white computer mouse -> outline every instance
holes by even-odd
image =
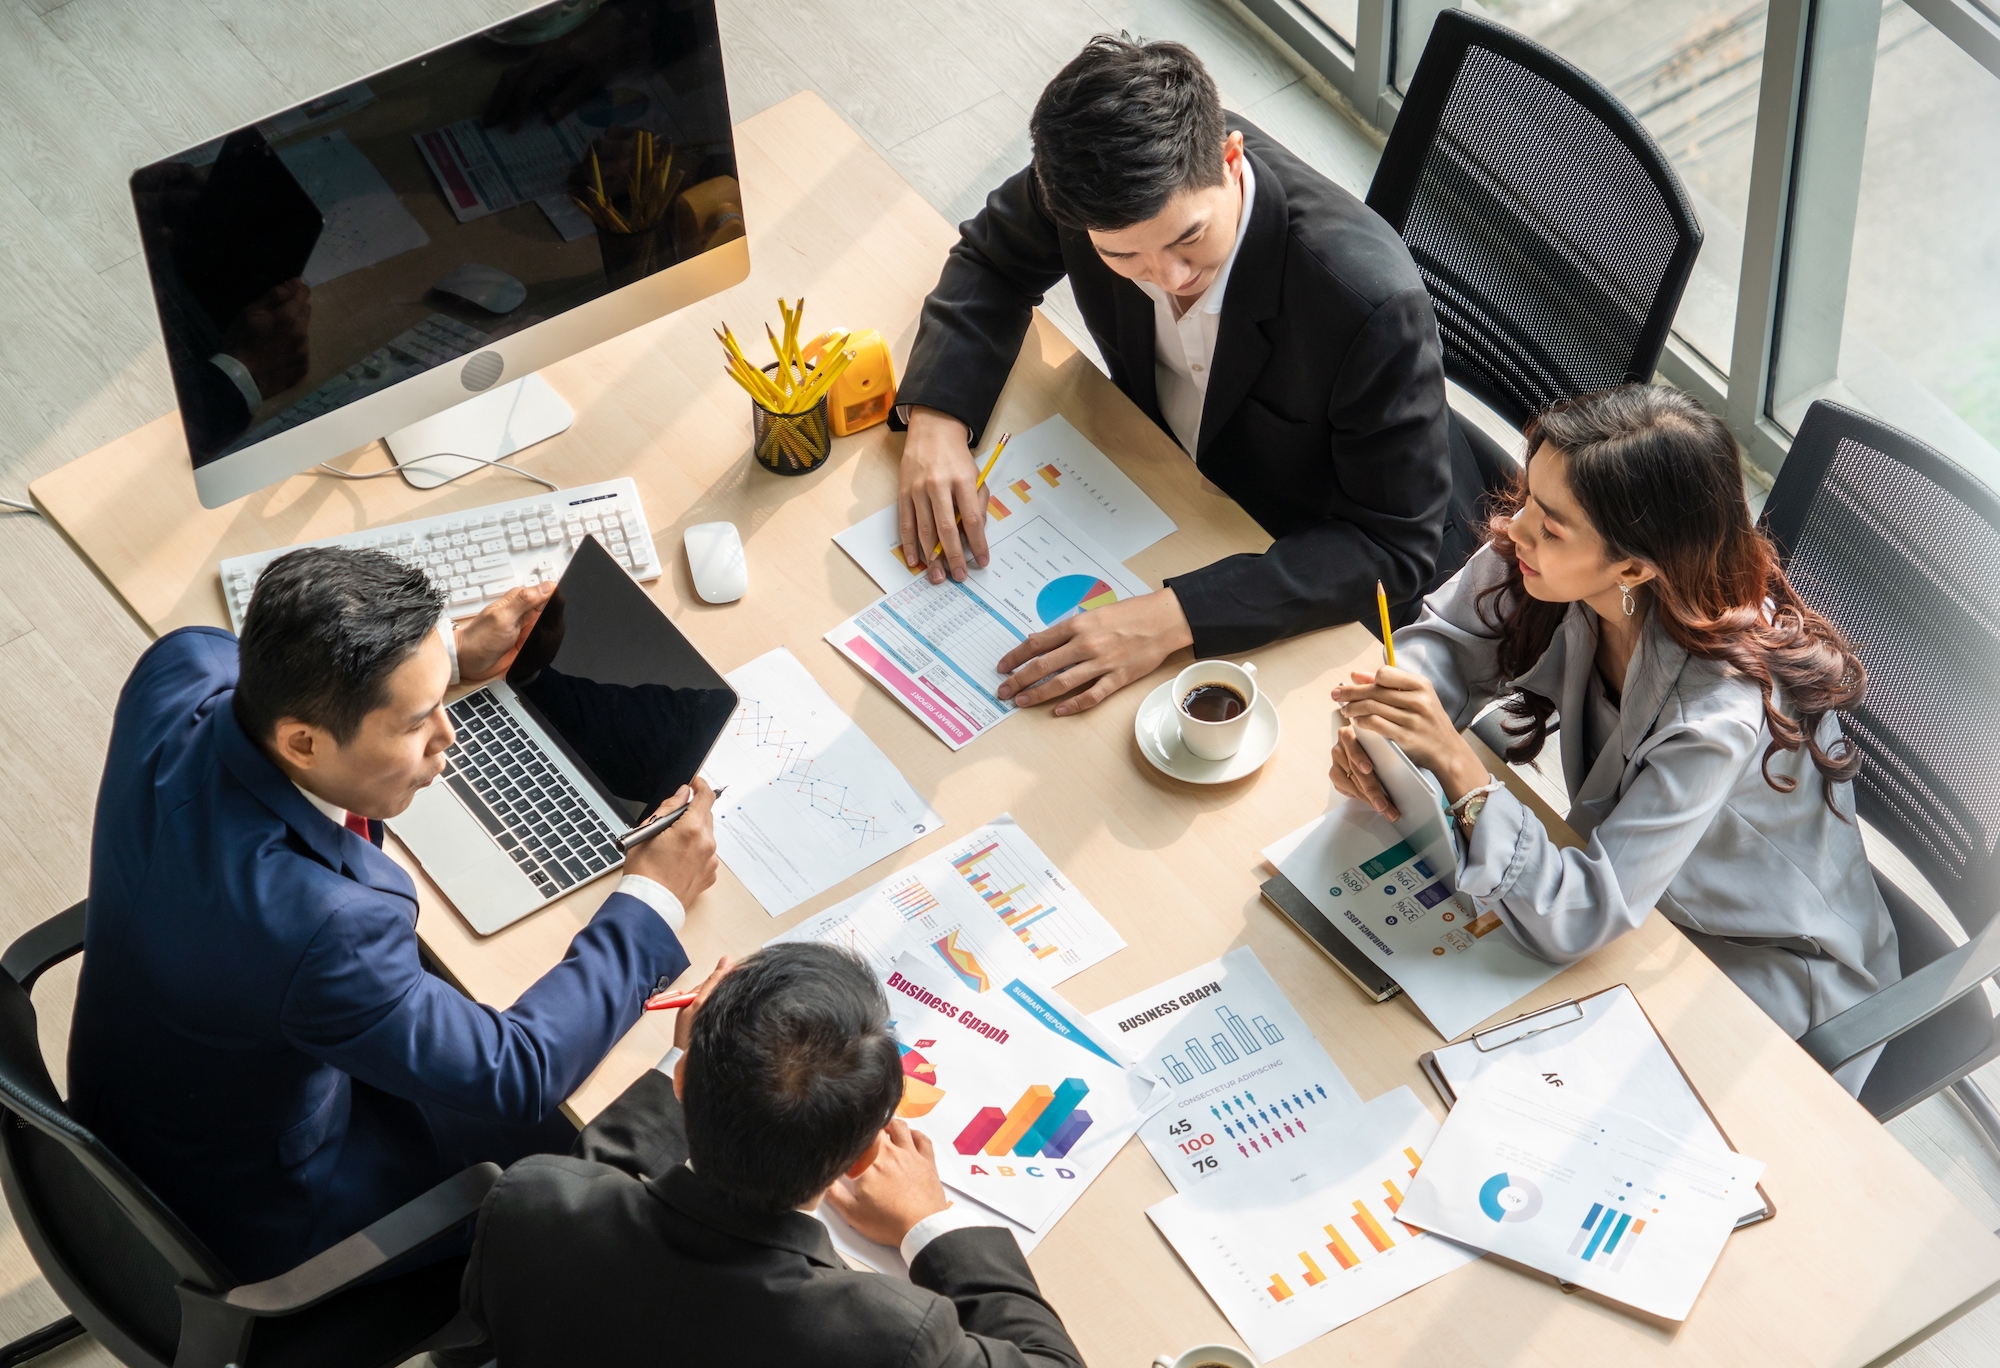
[[[476,307],[495,314],[506,314],[518,307],[526,298],[527,288],[512,276],[496,268],[475,263],[468,263],[453,268],[431,285],[433,290],[462,300]]]
[[[690,526],[683,536],[690,572],[696,592],[704,601],[717,604],[733,602],[741,598],[747,589],[747,561],[737,528],[731,522],[717,521]]]

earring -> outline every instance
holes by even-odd
[[[1624,615],[1628,617],[1633,616],[1636,610],[1635,600],[1630,587],[1621,583],[1619,587],[1621,592],[1621,606]]]

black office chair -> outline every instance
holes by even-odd
[[[1864,755],[1854,791],[1859,814],[1909,858],[1971,938],[1960,947],[1919,907],[1877,871],[1898,934],[1903,978],[1804,1035],[1799,1044],[1829,1070],[1887,1041],[1859,1099],[1873,1114],[1887,1120],[1948,1086],[1999,1146],[2000,1120],[1983,1091],[1966,1076],[2000,1054],[2000,1032],[1979,985],[2000,970],[2000,745],[1993,714],[2000,652],[2000,496],[1937,451],[1863,414],[1821,400],[1810,407],[1767,502],[1764,523],[1785,556],[1788,576],[1802,598],[1845,633],[1869,673],[1866,697],[1841,723]]]
[[[354,1235],[274,1279],[242,1285],[124,1164],[69,1115],[42,1060],[30,990],[40,973],[83,949],[85,904],[79,903],[18,939],[0,959],[0,1191],[42,1272],[73,1315],[9,1346],[0,1362],[22,1362],[86,1330],[130,1368],[386,1368],[429,1350],[470,1345],[478,1335],[459,1314],[459,1286],[465,1259],[450,1258],[369,1284],[386,1266],[448,1234],[474,1214],[500,1171],[490,1163],[467,1169]]]
[[[1558,399],[1652,377],[1704,235],[1674,171],[1641,124],[1596,81],[1541,45],[1463,9],[1439,12],[1368,193],[1367,203],[1402,234],[1426,282],[1438,317],[1447,375],[1516,426]]]

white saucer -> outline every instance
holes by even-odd
[[[1206,760],[1189,753],[1182,740],[1178,721],[1179,715],[1171,696],[1174,681],[1170,680],[1157,687],[1142,702],[1135,720],[1135,734],[1141,751],[1156,768],[1175,779],[1198,784],[1226,783],[1247,776],[1261,767],[1274,753],[1281,735],[1280,719],[1269,697],[1260,691],[1242,745],[1235,755],[1223,760]]]

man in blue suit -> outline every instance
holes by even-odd
[[[165,636],[143,655],[120,697],[95,820],[85,952],[69,1052],[70,1107],[245,1281],[269,1277],[324,1249],[471,1163],[569,1149],[575,1133],[557,1109],[639,1017],[646,995],[689,964],[676,935],[688,904],[715,879],[711,791],[699,780],[667,801],[695,800],[687,818],[628,856],[624,877],[559,963],[502,1012],[470,1000],[421,965],[412,879],[379,849],[383,824],[440,774],[454,734],[442,701],[455,678],[486,679],[506,668],[548,596],[548,587],[517,590],[456,631],[441,622],[442,600],[421,573],[377,552],[311,548],[277,560],[262,576],[238,642],[218,629],[189,628]]]

